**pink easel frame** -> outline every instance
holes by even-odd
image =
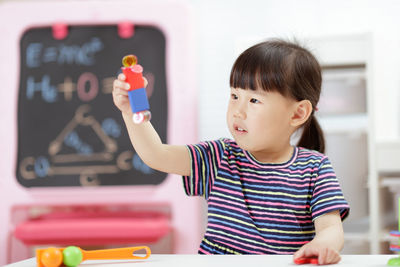
[[[169,99],[168,144],[183,144],[197,142],[195,66],[193,55],[194,42],[190,25],[190,13],[187,6],[175,1],[82,1],[8,2],[0,4],[0,19],[2,26],[0,30],[0,79],[2,86],[0,93],[0,120],[3,124],[0,133],[0,145],[1,149],[0,162],[0,266],[10,261],[18,260],[22,258],[7,259],[9,254],[8,242],[15,226],[10,215],[13,209],[20,207],[55,205],[71,205],[126,204],[133,205],[143,203],[169,203],[171,207],[174,249],[174,253],[196,253],[203,229],[200,199],[186,197],[183,191],[181,177],[172,174],[159,186],[123,186],[91,188],[36,188],[28,189],[18,184],[15,176],[17,137],[17,106],[19,71],[19,42],[23,32],[32,27],[49,26],[59,23],[74,25],[118,24],[125,21],[131,21],[136,24],[157,26],[167,38],[167,78]]]

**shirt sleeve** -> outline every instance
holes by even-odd
[[[328,158],[324,158],[321,163],[318,172],[314,185],[311,202],[311,209],[312,217],[313,221],[322,215],[336,210],[339,210],[342,221],[348,216],[350,208],[348,204],[343,195],[341,188],[331,164]]]
[[[183,176],[183,183],[184,189],[186,194],[190,196],[202,196],[206,199],[208,199],[215,177],[218,173],[218,169],[225,146],[223,139],[218,140],[203,142],[198,144],[190,145],[186,145],[191,159],[191,176]]]

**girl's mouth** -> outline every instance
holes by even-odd
[[[246,132],[248,131],[243,128],[236,125],[234,125],[235,132],[237,132],[241,134],[244,133],[248,133]]]

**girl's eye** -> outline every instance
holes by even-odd
[[[260,101],[254,98],[253,98],[249,101],[252,103],[260,103]]]
[[[232,93],[231,96],[231,98],[235,100],[238,99],[237,95]]]

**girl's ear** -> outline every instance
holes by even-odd
[[[291,119],[291,125],[294,127],[298,127],[302,125],[307,121],[313,110],[311,102],[308,100],[302,100],[295,103],[293,113]]]

